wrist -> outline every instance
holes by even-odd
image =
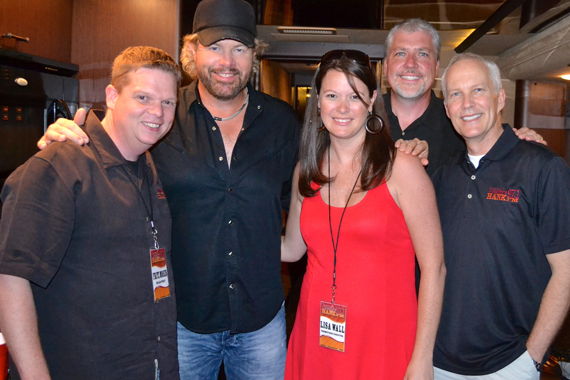
[[[538,362],[533,358],[531,357],[532,360],[535,367],[538,372],[541,372],[542,364],[543,363]]]

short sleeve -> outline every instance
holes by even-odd
[[[40,157],[32,157],[8,178],[0,196],[3,202],[2,215],[0,222],[0,273],[22,277],[44,288],[48,285],[60,266],[70,241],[73,229],[75,208],[72,194],[50,163]]]
[[[537,180],[537,221],[540,239],[545,253],[550,254],[570,249],[570,169],[561,157],[557,156],[547,162],[542,168]]]

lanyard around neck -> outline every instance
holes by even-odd
[[[137,191],[144,206],[147,214],[147,219],[150,223],[152,233],[154,242],[154,248],[157,249],[159,248],[158,239],[158,235],[157,237],[158,232],[154,225],[153,216],[152,196],[151,195],[150,183],[147,176],[146,170],[143,169],[144,177],[142,182],[147,184],[148,196],[150,207],[147,204],[140,190],[123,165],[123,168],[132,185],[134,186]]]
[[[332,291],[332,304],[335,304],[336,279],[337,250],[339,241],[342,221],[346,210],[352,195],[353,194],[362,172],[362,167],[359,173],[343,210],[339,223],[337,235],[336,242],[335,241],[332,227],[331,214],[331,200],[330,196],[331,192],[331,179],[330,168],[331,164],[330,157],[330,147],[329,145],[328,154],[328,182],[329,186],[328,193],[328,198],[329,224],[334,254],[333,277],[333,283],[331,287]]]

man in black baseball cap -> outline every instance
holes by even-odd
[[[248,82],[259,66],[259,58],[267,45],[257,38],[255,13],[250,4],[242,0],[205,0],[199,3],[194,17],[193,34],[185,37],[180,59],[185,70],[196,81],[181,90],[180,101],[173,131],[153,152],[173,216],[173,270],[177,289],[179,362],[181,379],[217,379],[222,360],[228,380],[260,380],[283,379],[286,353],[286,335],[283,291],[280,272],[280,245],[283,211],[288,212],[293,169],[295,165],[300,123],[293,109],[284,102],[257,91]]]
[[[199,3],[194,17],[193,28],[193,33],[197,33],[199,42],[204,46],[208,46],[220,40],[231,39],[241,42],[249,47],[253,47],[256,36],[256,23],[254,11],[250,4],[244,1],[236,0],[205,0]]]
[[[181,379],[216,380],[222,360],[228,380],[283,380],[286,351],[286,333],[281,276],[280,248],[283,211],[288,212],[293,169],[295,165],[300,123],[294,111],[287,103],[257,91],[248,83],[267,44],[257,39],[255,13],[251,5],[242,0],[205,0],[200,2],[195,13],[193,34],[185,36],[181,56],[183,67],[195,81],[180,91],[175,121],[171,133],[151,150],[172,214],[172,261],[178,313],[178,346]],[[64,130],[66,136],[76,141],[86,141],[87,136]],[[47,138],[60,139],[61,127],[48,130]],[[60,119],[57,124],[73,128],[70,121]]]

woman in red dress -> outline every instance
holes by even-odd
[[[441,310],[445,272],[441,231],[433,187],[418,158],[397,152],[388,131],[385,114],[376,79],[368,56],[361,52],[352,50],[335,50],[324,55],[314,78],[302,135],[299,164],[295,171],[290,212],[282,247],[282,261],[297,261],[307,250],[308,262],[295,324],[289,343],[285,379],[366,379],[397,380],[433,379],[432,354]],[[415,257],[421,270],[420,291],[415,296]]]

